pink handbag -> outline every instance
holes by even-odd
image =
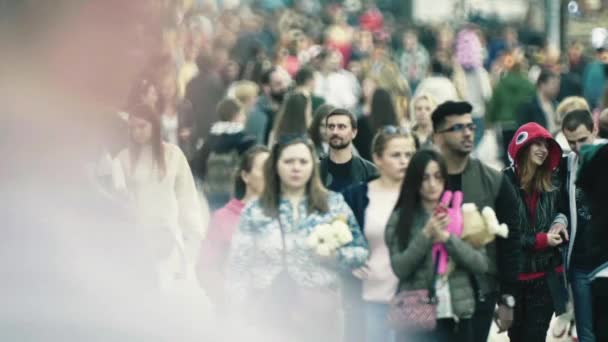
[[[435,256],[434,270],[431,283],[428,289],[410,290],[404,290],[397,293],[394,298],[390,301],[387,316],[388,325],[395,330],[400,331],[410,331],[414,332],[425,331],[431,331],[435,329],[437,321],[437,298],[435,294],[435,282],[438,269],[439,259],[438,252]]]
[[[429,295],[429,290],[423,289],[422,290],[402,291],[397,294],[389,303],[388,318],[389,325],[394,329],[400,331],[427,331],[434,330],[436,326],[437,317],[437,301],[436,297]]]

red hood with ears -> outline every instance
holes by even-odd
[[[516,132],[508,147],[508,154],[511,165],[515,165],[519,152],[535,140],[543,139],[547,141],[548,145],[548,154],[547,159],[545,162],[552,171],[558,167],[562,154],[562,150],[560,146],[552,136],[546,129],[534,122],[530,122],[521,126]]]

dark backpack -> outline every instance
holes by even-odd
[[[212,210],[218,209],[227,203],[233,196],[234,181],[240,162],[240,153],[235,149],[225,152],[211,152],[207,160],[206,171],[206,176],[203,182],[203,190],[208,200],[210,206]]]

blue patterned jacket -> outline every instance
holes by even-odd
[[[314,212],[307,213],[306,198],[301,202],[298,209],[299,215],[298,221],[294,222],[294,213],[291,203],[285,199],[281,199],[279,207],[280,218],[285,234],[287,270],[291,278],[301,286],[315,288],[338,287],[340,271],[349,271],[364,265],[369,255],[368,245],[351,210],[339,193],[329,192],[328,199],[329,211],[325,213]],[[257,199],[244,208],[239,226],[232,239],[227,265],[226,278],[226,288],[229,301],[234,303],[245,299],[255,291],[270,288],[275,278],[283,269],[281,232],[278,220],[265,215]],[[321,261],[306,244],[306,239],[316,226],[323,223],[328,223],[338,216],[346,217],[354,240],[338,250],[334,264]]]

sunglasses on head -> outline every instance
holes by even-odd
[[[409,134],[409,130],[406,128],[398,126],[390,125],[389,125],[382,127],[380,130],[381,133],[388,134]]]
[[[466,129],[473,131],[475,130],[476,126],[474,123],[468,123],[466,124],[456,124],[450,127],[443,130],[436,132],[438,133],[457,132],[462,132]]]

